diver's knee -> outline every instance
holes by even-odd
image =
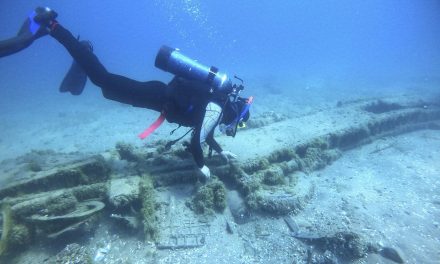
[[[109,73],[105,72],[99,72],[101,73],[93,74],[93,76],[88,76],[91,82],[97,86],[102,88],[104,90],[105,87],[109,85],[110,82]]]

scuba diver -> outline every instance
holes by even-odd
[[[160,49],[155,62],[156,67],[176,75],[168,84],[158,81],[150,81],[142,82],[130,79],[126,77],[109,73],[94,54],[89,42],[81,42],[57,21],[57,13],[51,9],[38,7],[28,26],[39,28],[41,32],[48,34],[54,38],[66,48],[75,61],[67,75],[76,75],[72,80],[79,76],[87,76],[96,86],[100,87],[105,98],[134,106],[154,110],[161,113],[158,119],[147,129],[138,136],[143,139],[153,132],[165,119],[169,122],[192,128],[192,135],[189,148],[199,169],[207,180],[210,176],[210,170],[205,163],[201,143],[206,142],[210,149],[210,154],[213,149],[226,160],[238,157],[229,151],[223,150],[214,138],[214,130],[219,124],[222,131],[226,134],[234,137],[238,126],[249,119],[249,108],[252,102],[252,97],[246,99],[238,96],[244,85],[233,85],[229,77],[214,67],[207,67],[183,55],[179,50],[164,46]],[[80,94],[85,83],[78,82],[83,86],[66,88],[73,94]],[[72,71],[75,62],[78,67]]]

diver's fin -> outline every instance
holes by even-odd
[[[82,92],[86,84],[87,79],[87,75],[86,74],[79,64],[74,61],[73,61],[69,70],[63,80],[59,88],[60,93],[61,92],[69,92],[73,95],[80,95]]]
[[[70,68],[63,80],[59,88],[60,93],[61,92],[69,92],[73,95],[80,95],[83,91],[86,84],[87,79],[87,75],[80,65],[74,60],[72,63]],[[91,43],[88,41],[80,41],[81,44],[91,51],[93,50]]]

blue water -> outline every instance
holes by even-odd
[[[92,41],[95,53],[109,71],[141,81],[152,80],[169,81],[173,76],[154,67],[155,54],[163,44],[181,49],[183,53],[209,66],[213,65],[233,76],[235,74],[245,80],[245,95],[255,95],[256,99],[252,111],[257,114],[269,110],[291,113],[327,102],[333,106],[338,101],[367,96],[397,95],[405,92],[422,93],[439,90],[440,80],[440,2],[435,0],[411,1],[388,0],[352,1],[203,1],[199,0],[153,1],[113,1],[106,3],[99,1],[24,1],[2,0],[0,4],[0,39],[6,39],[15,35],[26,17],[36,6],[50,6],[59,13],[58,21],[77,36]],[[75,132],[76,126],[85,122],[81,116],[101,122],[102,133],[120,134],[130,132],[127,136],[115,136],[115,140],[124,139],[136,140],[135,135],[151,121],[145,119],[147,115],[154,116],[152,111],[140,109],[137,115],[131,112],[114,119],[108,118],[116,112],[121,113],[122,105],[103,98],[99,89],[89,82],[82,96],[76,97],[58,92],[58,88],[71,63],[72,59],[63,46],[49,36],[36,40],[27,50],[0,59],[0,119],[3,127],[0,138],[25,144],[34,143],[29,148],[45,148],[38,137],[45,133],[46,138],[56,138],[64,144],[88,143],[81,134]],[[0,153],[9,153],[8,157],[29,151],[17,145],[16,150],[0,149]],[[291,108],[272,104],[279,99],[265,96],[273,94],[285,98]],[[114,146],[110,139],[100,137],[102,149]],[[66,133],[77,137],[69,139],[62,139]],[[78,118],[64,117],[70,112]],[[61,125],[66,131],[59,131]]]
[[[112,1],[106,4],[101,1],[22,1],[2,0],[0,4],[0,38],[6,38],[15,34],[25,17],[33,7],[40,5],[50,6],[59,13],[59,21],[74,33],[93,42],[96,53],[110,71],[141,80],[156,79],[167,81],[171,76],[153,67],[154,58],[159,47],[163,44],[180,48],[188,55],[242,77],[246,80],[282,80],[300,84],[312,79],[323,79],[336,83],[339,87],[366,85],[375,89],[395,83],[418,80],[428,82],[438,82],[440,78],[440,2],[435,0],[411,1],[246,1],[198,1],[194,0],[162,1]],[[23,52],[0,60],[1,101],[8,100],[8,96],[39,90],[45,85],[44,96],[54,96],[60,81],[70,63],[69,55],[53,38],[45,37]]]
[[[109,71],[141,81],[152,80],[169,81],[173,76],[154,67],[155,54],[163,44],[181,49],[183,53],[209,66],[213,65],[233,76],[235,74],[245,80],[245,95],[256,95],[256,100],[252,111],[257,114],[272,109],[286,113],[294,112],[327,102],[333,106],[338,100],[349,100],[357,97],[390,95],[408,92],[421,93],[438,90],[440,80],[440,2],[435,0],[411,1],[388,0],[354,1],[205,1],[197,0],[155,1],[113,1],[106,3],[99,1],[24,1],[2,0],[0,4],[0,39],[6,39],[15,35],[26,17],[36,6],[50,6],[59,13],[58,21],[77,36],[92,41],[95,53]],[[152,117],[155,113],[141,109],[137,116],[131,112],[114,120],[105,118],[120,110],[121,104],[103,99],[99,89],[89,82],[82,96],[76,97],[58,92],[58,88],[71,63],[72,59],[63,46],[49,36],[45,36],[21,52],[0,59],[0,119],[4,128],[0,135],[1,139],[18,140],[22,143],[32,142],[34,148],[46,147],[38,140],[30,141],[23,132],[40,135],[52,131],[52,138],[62,138],[64,132],[55,135],[56,126],[63,126],[77,137],[64,143],[82,142],[88,144],[80,133],[74,133],[75,125],[70,127],[60,122],[73,123],[83,121],[64,116],[69,112],[76,116],[86,116],[94,121],[101,117],[102,126],[114,131],[114,135],[130,132],[128,138],[135,141],[135,134],[151,121],[145,119],[147,114]],[[284,96],[292,108],[273,106],[274,99],[265,95]],[[107,145],[99,142],[103,149],[114,145],[109,138]],[[10,149],[0,149],[0,153],[12,153]],[[120,122],[131,122],[132,128]],[[29,151],[23,148],[17,153]]]

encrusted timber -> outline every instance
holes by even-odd
[[[14,197],[20,195],[55,190],[63,188],[67,188],[101,182],[108,180],[110,171],[104,160],[101,156],[94,156],[87,160],[74,163],[61,168],[55,168],[44,172],[31,179],[20,181],[1,189],[0,190],[0,199],[7,197]]]
[[[223,180],[231,183],[237,187],[240,192],[244,195],[249,209],[256,212],[264,213],[268,213],[271,215],[284,215],[292,213],[298,213],[308,202],[314,196],[315,187],[313,183],[309,182],[304,182],[299,186],[295,186],[279,185],[275,188],[276,192],[268,191],[261,187],[262,183],[257,175],[260,171],[254,171],[254,174],[249,174],[237,163],[225,165],[216,167],[212,170],[214,174],[219,176]],[[288,161],[281,162],[281,167],[285,168],[287,163],[291,163]],[[286,192],[285,188],[294,190],[292,192]],[[272,166],[280,166],[279,164]]]
[[[45,234],[51,230],[56,230],[57,232],[48,236],[56,237],[70,230],[77,231],[80,226],[90,228],[89,216],[85,214],[78,214],[76,219],[73,217],[68,217],[56,224],[49,222],[45,230],[35,230],[36,226],[33,221],[29,221],[28,217],[37,214],[43,215],[44,217],[54,215],[60,210],[64,210],[71,211],[76,209],[78,204],[81,203],[88,205],[100,205],[94,210],[89,210],[88,214],[94,214],[103,208],[104,203],[96,201],[83,201],[91,199],[95,199],[104,200],[107,192],[107,183],[97,183],[95,184],[78,186],[73,188],[56,190],[48,192],[19,196],[14,198],[8,197],[2,200],[0,207],[2,209],[1,213],[8,216],[9,230],[19,227],[21,231],[25,229],[29,236],[24,238],[10,236],[3,231],[0,243],[0,256],[7,251],[19,249],[16,245],[9,245],[13,242],[21,242],[18,246],[23,247],[28,245],[41,235]],[[58,228],[75,221],[81,221],[60,231]]]
[[[66,222],[70,221],[75,222],[79,222],[84,220],[95,214],[100,211],[105,207],[104,203],[99,201],[95,201],[87,201],[80,203],[77,207],[75,211],[62,215],[57,216],[39,215],[33,215],[28,218],[29,221],[40,224],[45,223],[45,224],[50,223],[54,223],[63,221]]]
[[[324,136],[328,143],[329,148],[338,148],[342,150],[348,150],[373,141],[381,137],[401,134],[423,129],[440,129],[439,120],[440,122],[440,109],[436,107],[429,109],[418,108],[414,109],[407,109],[390,112],[377,115],[368,122],[339,131]]]
[[[304,208],[306,203],[310,200],[308,196],[286,195],[288,196],[275,196],[263,195],[258,202],[260,210],[264,212],[269,213],[272,215],[286,215],[292,213],[296,214],[297,213]]]
[[[154,187],[175,185],[176,184],[191,184],[197,182],[197,171],[195,168],[193,161],[189,159],[185,160],[177,160],[171,159],[163,164],[151,164],[147,170],[152,177]]]
[[[277,167],[281,168],[285,176],[296,171],[307,171],[319,169],[328,164],[339,157],[338,150],[347,150],[363,144],[369,143],[381,137],[400,134],[422,129],[440,129],[439,118],[440,120],[440,109],[434,108],[432,109],[405,109],[377,115],[366,122],[343,130],[316,137],[311,139],[305,143],[288,148],[282,148],[274,151],[268,155],[255,159],[246,161],[246,163],[235,163],[214,167],[212,170],[214,174],[219,176],[224,181],[228,181],[237,186],[244,196],[254,195],[259,192],[261,182],[255,176],[265,171],[271,167]],[[286,200],[275,197],[272,202],[272,196],[261,196],[259,203],[259,208],[267,212],[283,214],[296,210],[300,210],[305,203],[310,199],[311,193],[303,196],[286,196]],[[335,154],[328,154],[335,150]],[[308,155],[311,151],[314,155]]]
[[[338,131],[315,137],[304,143],[283,148],[274,151],[268,155],[255,160],[248,161],[235,171],[243,170],[247,174],[253,174],[264,170],[269,166],[278,166],[283,169],[284,175],[297,171],[307,171],[321,169],[323,164],[329,164],[340,156],[337,154],[331,154],[335,150],[348,150],[364,144],[370,143],[381,137],[397,135],[423,129],[440,129],[440,108],[435,108],[429,109],[417,108],[415,109],[405,109],[376,115],[364,123]],[[317,154],[312,157],[307,156],[308,150],[317,149]],[[312,159],[327,159],[323,162],[318,162],[314,163]]]
[[[7,198],[2,201],[2,204],[8,204],[11,208],[13,215],[18,219],[22,219],[33,214],[35,214],[43,210],[47,210],[49,205],[56,203],[67,201],[66,197],[73,197],[73,203],[66,203],[62,206],[74,208],[77,204],[75,203],[93,199],[96,200],[105,200],[107,194],[108,184],[106,183],[96,183],[89,185],[84,185],[76,187],[34,194],[23,195],[16,198]]]
[[[295,194],[282,193],[280,194],[274,194],[270,192],[261,192],[257,195],[259,196],[257,203],[260,210],[271,215],[286,215],[292,213],[296,214],[300,212],[307,204],[312,198],[315,192],[315,185],[311,182],[304,183],[300,186],[295,186],[294,190]]]
[[[239,188],[238,189],[245,197],[258,189],[256,185],[254,189],[252,186],[255,186],[251,182],[253,179],[252,175],[249,174],[243,170],[242,166],[237,162],[231,162],[231,163],[224,165],[212,167],[211,172],[215,175],[219,177],[222,181],[235,186]]]

